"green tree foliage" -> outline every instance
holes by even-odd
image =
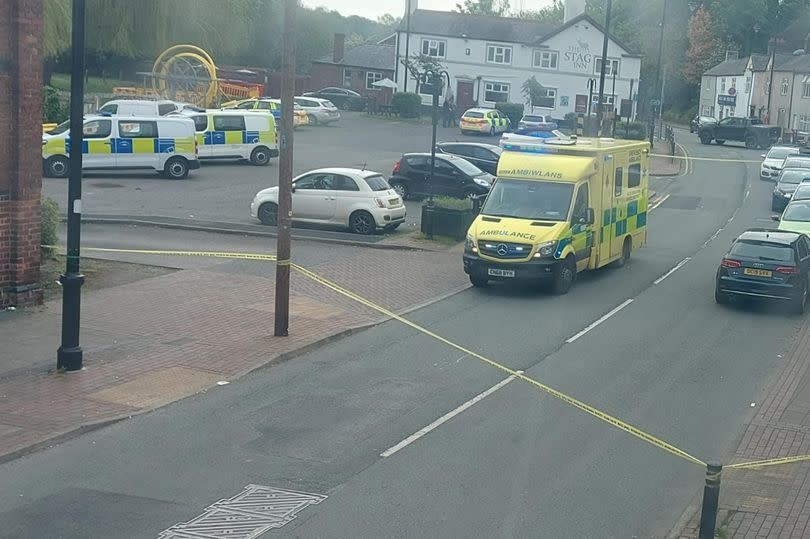
[[[458,12],[463,13],[479,15],[496,16],[505,16],[510,8],[509,0],[464,0],[463,3],[457,3],[456,8]]]
[[[722,59],[722,53],[718,36],[713,32],[711,14],[701,5],[691,16],[687,32],[689,43],[689,47],[686,54],[687,61],[683,64],[682,73],[686,81],[691,84],[699,84],[703,73]]]
[[[564,5],[563,0],[552,0],[551,4],[540,9],[536,10],[524,10],[520,11],[515,15],[519,18],[528,19],[532,19],[547,23],[562,23],[564,19]]]
[[[522,84],[522,93],[526,100],[532,108],[546,95],[544,88],[537,80],[535,76],[533,75]]]

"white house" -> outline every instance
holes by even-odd
[[[740,58],[729,55],[726,60],[706,71],[702,77],[700,97],[700,114],[721,119],[729,116],[748,117],[750,112],[751,100],[753,85],[753,78],[755,74],[762,78],[762,73],[755,71],[750,57]]]
[[[453,95],[460,110],[473,106],[493,107],[500,101],[527,103],[521,87],[532,75],[546,89],[542,112],[560,119],[570,112],[589,112],[589,94],[593,105],[597,99],[603,42],[603,28],[584,13],[584,0],[567,0],[565,23],[555,25],[524,19],[472,15],[417,9],[407,16],[397,32],[397,66],[395,77],[399,91],[416,91],[418,86],[425,105],[430,103],[432,88],[418,84],[401,62],[404,58],[422,54],[434,57],[445,67],[450,79],[449,93]],[[638,87],[641,58],[610,35],[605,85],[606,102],[618,106],[622,99],[630,99]]]

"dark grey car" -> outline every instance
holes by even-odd
[[[438,152],[462,157],[476,166],[480,169],[493,175],[497,175],[497,166],[502,150],[499,146],[483,143],[455,142],[442,142],[437,144],[436,148]]]

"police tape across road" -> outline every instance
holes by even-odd
[[[702,467],[706,466],[705,462],[677,447],[630,424],[571,396],[553,388],[527,375],[521,370],[516,370],[456,343],[416,323],[411,321],[380,305],[304,267],[287,260],[279,260],[276,255],[256,253],[239,253],[204,251],[129,249],[82,247],[86,251],[126,254],[138,254],[162,256],[205,257],[222,259],[272,261],[279,265],[288,265],[302,275],[323,286],[405,325],[419,332],[507,374],[511,377],[522,380],[539,390],[635,437],[678,457]],[[810,460],[810,454],[725,465],[731,469],[754,469],[765,466],[770,466]],[[57,246],[44,246],[54,248]]]

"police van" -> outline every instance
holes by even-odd
[[[556,293],[563,294],[569,290],[579,272],[609,265],[622,266],[630,258],[632,251],[646,245],[648,197],[649,143],[640,141],[567,137],[543,139],[518,135],[505,135],[501,141],[503,151],[498,164],[497,177],[477,217],[469,228],[463,256],[463,267],[475,287],[485,286],[491,281],[535,280],[548,282]]]
[[[183,179],[187,177],[189,170],[200,168],[195,137],[194,124],[190,119],[178,116],[172,117],[138,116],[114,117],[101,115],[85,117],[83,126],[82,157],[82,170],[103,169],[154,169],[170,179]],[[69,172],[70,139],[68,125],[64,125],[43,137],[42,156],[45,175],[51,177],[67,177]]]
[[[272,113],[264,110],[247,111],[243,110],[208,110],[204,112],[184,111],[179,114],[191,118],[195,125],[197,141],[200,149],[199,153],[200,159],[242,159],[259,166],[267,165],[271,158],[278,157],[276,122]]]

